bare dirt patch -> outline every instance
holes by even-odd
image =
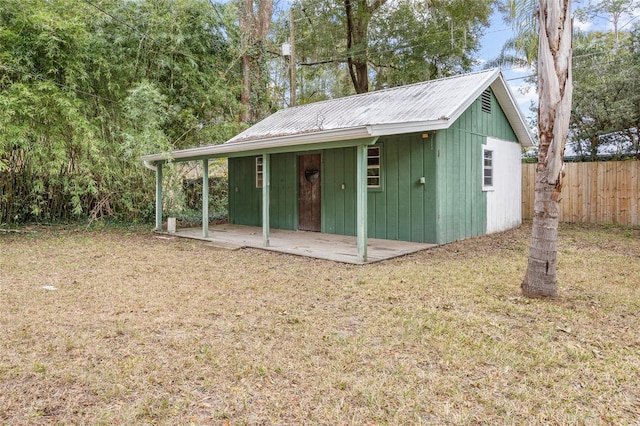
[[[528,223],[519,230],[460,242],[374,265],[354,266],[254,250],[223,251],[196,241],[160,239],[151,234],[120,231],[90,232],[60,229],[35,229],[33,233],[0,235],[0,424],[34,424],[581,424],[632,424],[640,419],[640,229],[568,225],[562,226],[559,254],[560,298],[552,301],[523,299],[518,288],[526,267],[530,228]]]

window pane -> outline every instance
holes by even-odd
[[[484,188],[493,186],[493,151],[484,149],[483,154],[483,184]]]
[[[256,188],[262,188],[263,184],[263,159],[260,155],[260,157],[256,157]]]
[[[381,152],[380,147],[368,147],[367,154],[367,187],[380,187],[380,175],[381,161],[380,156]]]

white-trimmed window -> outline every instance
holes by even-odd
[[[263,157],[261,156],[257,156],[259,157],[256,157],[255,165],[256,175],[256,188],[262,188],[263,186]]]
[[[368,147],[367,164],[367,188],[381,188],[381,150],[379,146],[374,146],[372,147]]]
[[[483,148],[483,167],[482,169],[483,173],[482,177],[483,181],[483,190],[493,190],[494,181],[493,183],[494,175],[494,151],[490,149]]]

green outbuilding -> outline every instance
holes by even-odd
[[[206,146],[143,157],[145,164],[157,172],[157,228],[162,226],[161,189],[163,163],[169,159],[176,161],[202,160],[206,172],[209,158],[228,157],[229,193],[229,223],[263,227],[264,245],[269,244],[269,229],[274,228],[357,236],[359,259],[366,262],[368,237],[382,239],[441,244],[517,227],[521,224],[521,150],[534,144],[522,114],[499,68],[284,109],[268,117],[223,144]]]

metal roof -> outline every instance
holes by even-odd
[[[160,161],[168,158],[181,159],[209,155],[214,156],[263,149],[369,137],[444,129],[448,127],[490,86],[522,146],[533,146],[533,140],[520,110],[500,71],[498,68],[489,70],[440,79],[304,105],[281,110],[268,117],[221,145],[214,145],[173,152],[165,155],[158,154],[142,157],[147,162]]]

